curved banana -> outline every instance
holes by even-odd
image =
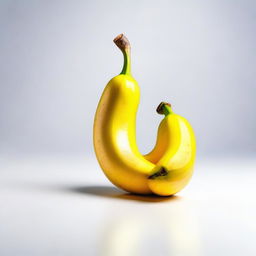
[[[124,65],[121,73],[109,81],[102,95],[95,115],[94,126],[94,147],[98,161],[105,174],[112,183],[121,188],[127,191],[140,194],[146,194],[171,195],[182,189],[188,182],[192,174],[195,155],[195,142],[192,129],[187,121],[183,118],[171,112],[171,107],[164,103],[160,104],[158,108],[158,113],[164,113],[166,116],[161,123],[158,130],[158,137],[156,145],[152,152],[143,157],[139,151],[136,142],[136,131],[135,127],[137,110],[139,102],[140,92],[138,84],[131,75],[130,68],[130,43],[122,33],[114,39],[115,44],[120,48],[124,56]]]
[[[170,131],[168,123],[168,118],[165,118],[160,122],[157,133],[157,138],[156,143],[152,151],[145,155],[144,154],[144,158],[151,162],[155,164],[159,161],[164,154],[168,148],[170,143],[171,143],[170,138]],[[159,104],[156,111],[159,113],[159,108],[162,106],[163,102]],[[164,103],[166,104],[170,106],[172,106],[168,103]]]
[[[162,132],[166,134],[166,140],[163,146],[166,149],[164,153],[156,163],[156,170],[159,170],[149,177],[149,187],[153,193],[164,196],[168,195],[172,195],[178,192],[186,186],[190,179],[193,173],[196,151],[196,143],[194,133],[192,127],[186,119],[172,112],[170,104],[163,102],[157,107],[157,112],[160,114],[164,114],[165,116],[159,127],[158,135]],[[157,139],[156,146],[147,158],[151,157],[155,160],[155,156],[159,157],[156,152],[157,152],[158,146],[163,138],[161,137]],[[159,145],[159,151],[163,150]]]
[[[120,48],[124,56],[124,65],[121,74],[110,80],[105,89],[101,97],[96,113],[94,123],[94,146],[97,158],[105,174],[112,183],[121,188],[127,191],[142,194],[148,194],[152,193],[148,186],[147,177],[152,174],[152,170],[155,166],[144,158],[140,153],[137,146],[135,137],[136,129],[135,125],[136,121],[136,115],[139,102],[140,92],[138,84],[132,77],[130,73],[130,43],[124,35],[119,35],[114,40],[115,44]]]

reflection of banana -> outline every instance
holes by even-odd
[[[138,242],[141,238],[141,232],[144,227],[143,222],[138,223],[132,218],[126,218],[120,221],[119,216],[111,225],[111,226],[107,228],[103,242],[103,246],[102,251],[103,251],[102,255],[107,256],[126,256],[137,255],[139,244]]]
[[[182,189],[187,183],[192,173],[192,167],[194,160],[195,143],[193,141],[193,133],[187,121],[180,116],[170,113],[170,109],[167,104],[161,104],[159,110],[167,115],[159,126],[159,138],[156,146],[152,153],[144,157],[140,153],[136,143],[135,128],[136,114],[139,102],[139,87],[136,81],[132,77],[130,71],[130,45],[128,40],[122,35],[120,35],[113,40],[122,51],[124,56],[124,65],[121,74],[113,78],[106,87],[101,98],[96,112],[94,124],[94,146],[97,158],[104,172],[111,182],[125,190],[136,193],[145,194],[171,195]]]
[[[171,255],[194,256],[202,256],[201,245],[201,241],[200,232],[196,216],[190,207],[184,207],[184,202],[181,204],[175,202],[172,208],[169,204],[164,204],[158,205],[158,207],[145,212],[144,205],[141,209],[136,207],[135,208],[136,213],[134,213],[134,207],[126,206],[126,208],[122,210],[122,214],[114,212],[110,212],[111,220],[108,220],[104,230],[101,245],[102,255],[107,256],[131,255],[135,256],[144,255]]]

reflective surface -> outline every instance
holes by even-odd
[[[127,194],[113,187],[104,176],[95,159],[56,157],[17,157],[13,158],[1,157],[0,186],[0,255],[102,255],[106,256],[127,255],[234,255],[256,255],[256,249],[254,245],[256,230],[256,204],[255,195],[256,161],[251,159],[222,160],[218,159],[205,161],[198,161],[194,177],[188,187],[174,197],[146,197]]]

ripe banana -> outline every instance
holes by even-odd
[[[150,176],[148,185],[153,193],[164,196],[167,195],[172,195],[178,192],[186,186],[192,176],[196,152],[196,143],[193,130],[188,121],[184,118],[172,112],[170,104],[163,102],[157,107],[157,112],[166,116],[159,125],[158,136],[155,148],[149,154],[144,157],[149,160],[152,159],[156,164],[156,168],[157,172]]]
[[[152,152],[145,156],[142,156],[138,149],[136,142],[136,115],[138,107],[140,94],[139,86],[132,76],[130,66],[130,45],[128,39],[122,34],[114,39],[115,44],[119,47],[124,56],[124,63],[123,68],[120,74],[109,81],[101,97],[96,111],[94,123],[94,147],[97,159],[103,171],[110,181],[117,186],[127,191],[140,194],[172,195],[182,189],[188,182],[192,174],[195,155],[195,141],[192,129],[187,121],[183,118],[173,113],[169,105],[165,103],[160,104],[158,108],[158,113],[164,113],[166,116],[161,123],[158,130],[158,137],[156,145]]]

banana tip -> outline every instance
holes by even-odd
[[[154,179],[160,176],[167,176],[168,172],[166,168],[165,167],[161,167],[157,172],[147,178],[152,179]]]
[[[130,48],[130,43],[126,36],[122,33],[118,35],[114,38],[113,42],[122,50],[126,50],[124,49]]]
[[[166,105],[170,107],[171,107],[171,104],[167,102],[161,102],[158,106],[156,110],[157,113],[160,114],[164,114],[163,106],[164,107]]]

